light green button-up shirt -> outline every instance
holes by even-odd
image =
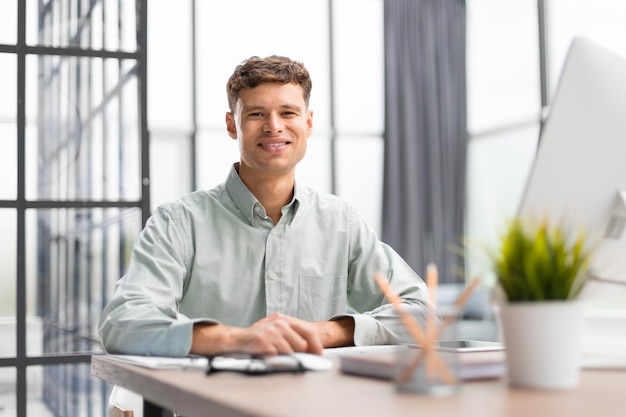
[[[296,185],[293,200],[283,208],[281,218],[275,226],[262,206],[243,183],[233,166],[225,183],[209,191],[197,191],[158,208],[147,223],[134,248],[127,272],[118,283],[115,294],[101,315],[100,332],[103,345],[108,352],[173,356],[188,355],[191,345],[193,324],[201,321],[246,327],[275,311],[310,321],[322,321],[349,315],[355,319],[355,345],[397,343],[401,326],[393,310],[375,284],[374,273],[380,272],[390,279],[393,288],[409,307],[421,312],[427,298],[425,284],[390,246],[379,241],[375,233],[348,203],[332,195],[319,193]]]

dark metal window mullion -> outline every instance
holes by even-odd
[[[136,15],[138,19],[137,26],[137,46],[138,56],[137,65],[138,69],[137,74],[138,96],[139,98],[138,103],[139,107],[138,112],[140,124],[139,129],[141,144],[140,152],[141,156],[141,166],[142,188],[141,196],[142,206],[142,227],[146,223],[151,213],[150,200],[150,154],[149,149],[150,145],[147,115],[147,28],[147,0],[136,0]]]
[[[25,179],[26,147],[25,132],[26,128],[25,115],[26,51],[26,2],[18,1],[17,63],[17,171],[17,245],[16,322],[17,326],[16,333],[16,371],[17,375],[16,390],[17,417],[27,417],[26,407],[27,399],[26,352],[26,244],[25,240],[26,232],[26,183]]]
[[[191,74],[192,110],[192,130],[190,140],[190,155],[191,159],[190,163],[191,175],[191,188],[194,192],[198,187],[197,156],[198,115],[197,96],[197,61],[196,57],[197,53],[197,35],[196,6],[196,0],[191,0]]]
[[[539,57],[540,93],[540,133],[543,128],[548,109],[550,105],[549,58],[549,45],[548,41],[549,29],[548,8],[549,10],[549,0],[537,0],[538,22]],[[538,142],[538,147],[541,139],[541,135],[539,135]]]
[[[123,74],[123,60],[117,60],[118,78],[118,85],[120,85],[119,94],[117,95],[118,109],[117,119],[118,125],[118,186],[119,198],[122,199],[126,197],[126,190],[124,186],[124,181],[126,173],[125,169],[125,146],[126,138],[124,128],[124,100],[125,92],[123,79],[126,77]],[[124,219],[119,209],[116,215],[118,218],[118,240],[119,244],[118,251],[118,275],[121,277],[125,270],[125,261],[124,256],[126,249],[124,235]],[[123,30],[121,6],[121,0],[117,0],[117,37],[118,49],[122,49],[122,36]]]

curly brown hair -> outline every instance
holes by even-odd
[[[257,56],[251,57],[238,65],[228,81],[226,86],[229,106],[231,112],[233,112],[241,90],[245,88],[253,88],[264,83],[276,83],[283,84],[292,83],[301,86],[303,90],[303,97],[308,108],[312,85],[312,81],[308,71],[301,62],[292,60],[286,57],[273,55],[265,58],[261,58]]]

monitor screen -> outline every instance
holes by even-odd
[[[562,224],[573,232],[583,231],[596,244],[591,271],[591,278],[580,297],[584,299],[620,299],[626,302],[626,59],[584,39],[578,38],[572,42],[546,122],[542,130],[537,154],[529,176],[518,213],[525,218],[546,219],[552,224]]]

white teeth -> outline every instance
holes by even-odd
[[[262,146],[277,147],[282,146],[288,144],[285,142],[281,143],[272,143],[262,144]]]

